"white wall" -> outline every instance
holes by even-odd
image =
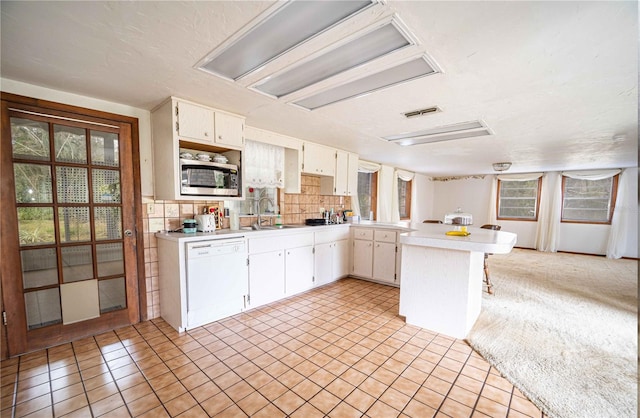
[[[474,225],[478,226],[489,222],[489,205],[496,203],[490,201],[492,176],[487,176],[483,179],[468,178],[456,180],[442,181],[433,181],[432,195],[428,188],[418,189],[417,202],[433,202],[432,219],[443,219],[444,215],[455,210],[459,207],[465,212],[472,213],[474,220]],[[605,255],[611,225],[578,224],[560,223],[558,251],[561,251]],[[633,168],[633,174],[628,177],[629,181],[625,190],[620,192],[632,197],[628,201],[632,203],[628,210],[628,234],[624,253],[624,257],[638,257],[638,183],[637,168]],[[526,248],[535,248],[537,222],[523,221],[499,221],[503,231],[515,232],[519,236],[516,246]]]
[[[152,156],[151,133],[150,112],[146,110],[93,98],[24,83],[0,77],[0,88],[4,92],[81,107],[138,118],[139,122],[139,140],[140,154],[141,188],[142,196],[153,197],[153,175]]]

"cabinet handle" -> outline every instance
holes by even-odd
[[[380,244],[377,244],[376,247],[380,247]]]
[[[218,135],[218,139],[221,140],[223,139],[222,135]]]
[[[207,137],[208,137],[208,132],[204,132],[204,136]]]

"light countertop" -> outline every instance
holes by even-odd
[[[475,227],[466,227],[470,235],[466,236],[449,236],[445,234],[448,231],[454,230],[454,226],[445,224],[411,224],[412,230],[413,231],[401,234],[400,239],[401,244],[449,249],[465,251],[473,251],[500,254],[505,254],[511,251],[517,240],[517,234],[503,231],[497,231]]]

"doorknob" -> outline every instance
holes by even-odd
[[[133,236],[133,232],[130,230],[128,229],[124,231],[124,235],[127,237],[129,237]]]

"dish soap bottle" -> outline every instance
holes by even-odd
[[[282,225],[281,215],[279,213],[276,218],[275,225],[275,226],[279,227],[283,226]]]

